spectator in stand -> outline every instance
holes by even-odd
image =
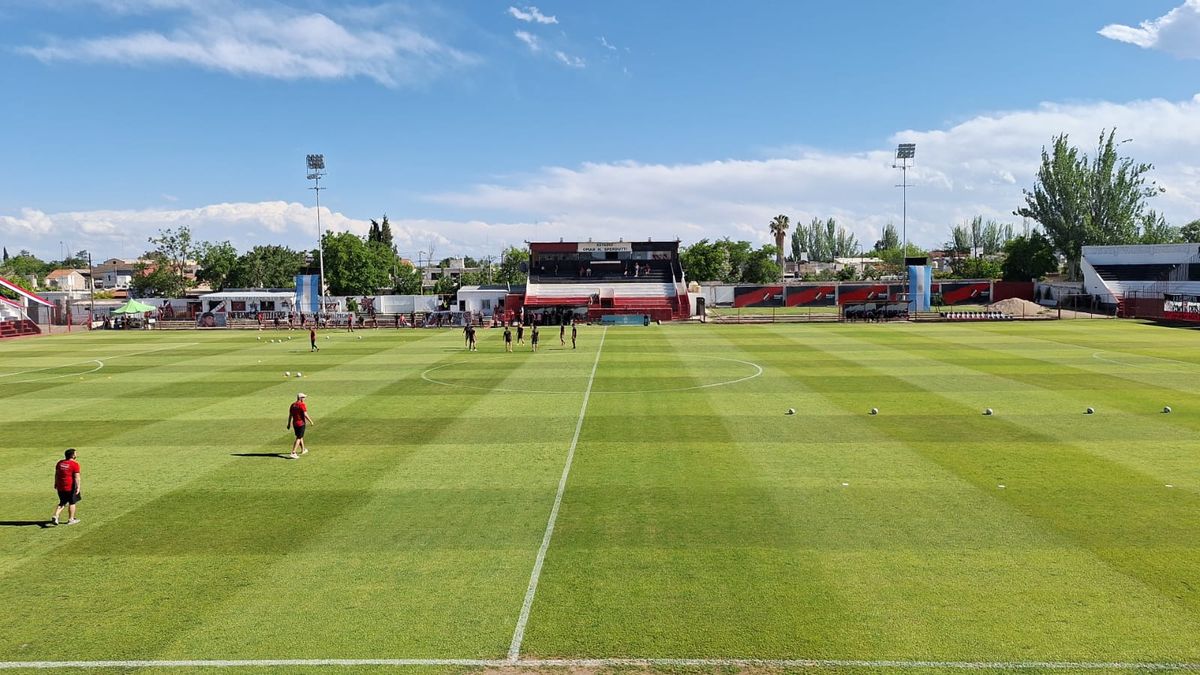
[[[65,450],[64,459],[56,463],[55,476],[55,489],[58,494],[59,502],[53,514],[51,521],[54,525],[59,525],[59,517],[64,506],[68,507],[68,518],[67,525],[73,525],[80,522],[76,515],[77,504],[81,499],[80,466],[76,460],[77,451],[73,448]]]

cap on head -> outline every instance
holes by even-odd
[[[73,459],[76,454],[76,449],[70,448],[65,451],[64,456],[67,459]]]
[[[297,399],[302,399],[306,398],[306,394],[304,393],[298,393],[297,395]]]

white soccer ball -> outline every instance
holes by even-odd
[[[362,338],[362,336],[358,336],[358,339],[361,340]]]
[[[985,408],[982,415],[989,416],[993,415],[993,410],[990,408]]]
[[[871,408],[869,414],[872,415],[877,415],[879,411],[878,412],[878,408]]]
[[[284,375],[286,376],[284,377],[290,377],[291,374],[290,371],[285,371]]]
[[[1094,408],[1090,407],[1086,408],[1085,414],[1090,415],[1094,414],[1095,412]]]
[[[257,340],[261,341],[261,336],[257,336]]]
[[[302,377],[302,373],[298,371],[297,371],[295,376],[298,377],[296,378]]]
[[[788,415],[794,415],[796,412],[794,408],[788,408],[788,409],[786,413]]]
[[[1169,406],[1164,406],[1163,410],[1161,411],[1165,414],[1168,414],[1172,412],[1172,408]]]

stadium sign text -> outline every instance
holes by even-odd
[[[577,251],[583,253],[632,252],[631,243],[627,242],[587,242],[585,243],[579,243]]]

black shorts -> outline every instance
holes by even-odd
[[[299,439],[303,438],[305,433],[306,425],[294,425],[293,427],[294,433],[296,438]]]
[[[73,490],[56,490],[59,498],[59,506],[73,505],[79,502],[82,498],[80,493]]]

